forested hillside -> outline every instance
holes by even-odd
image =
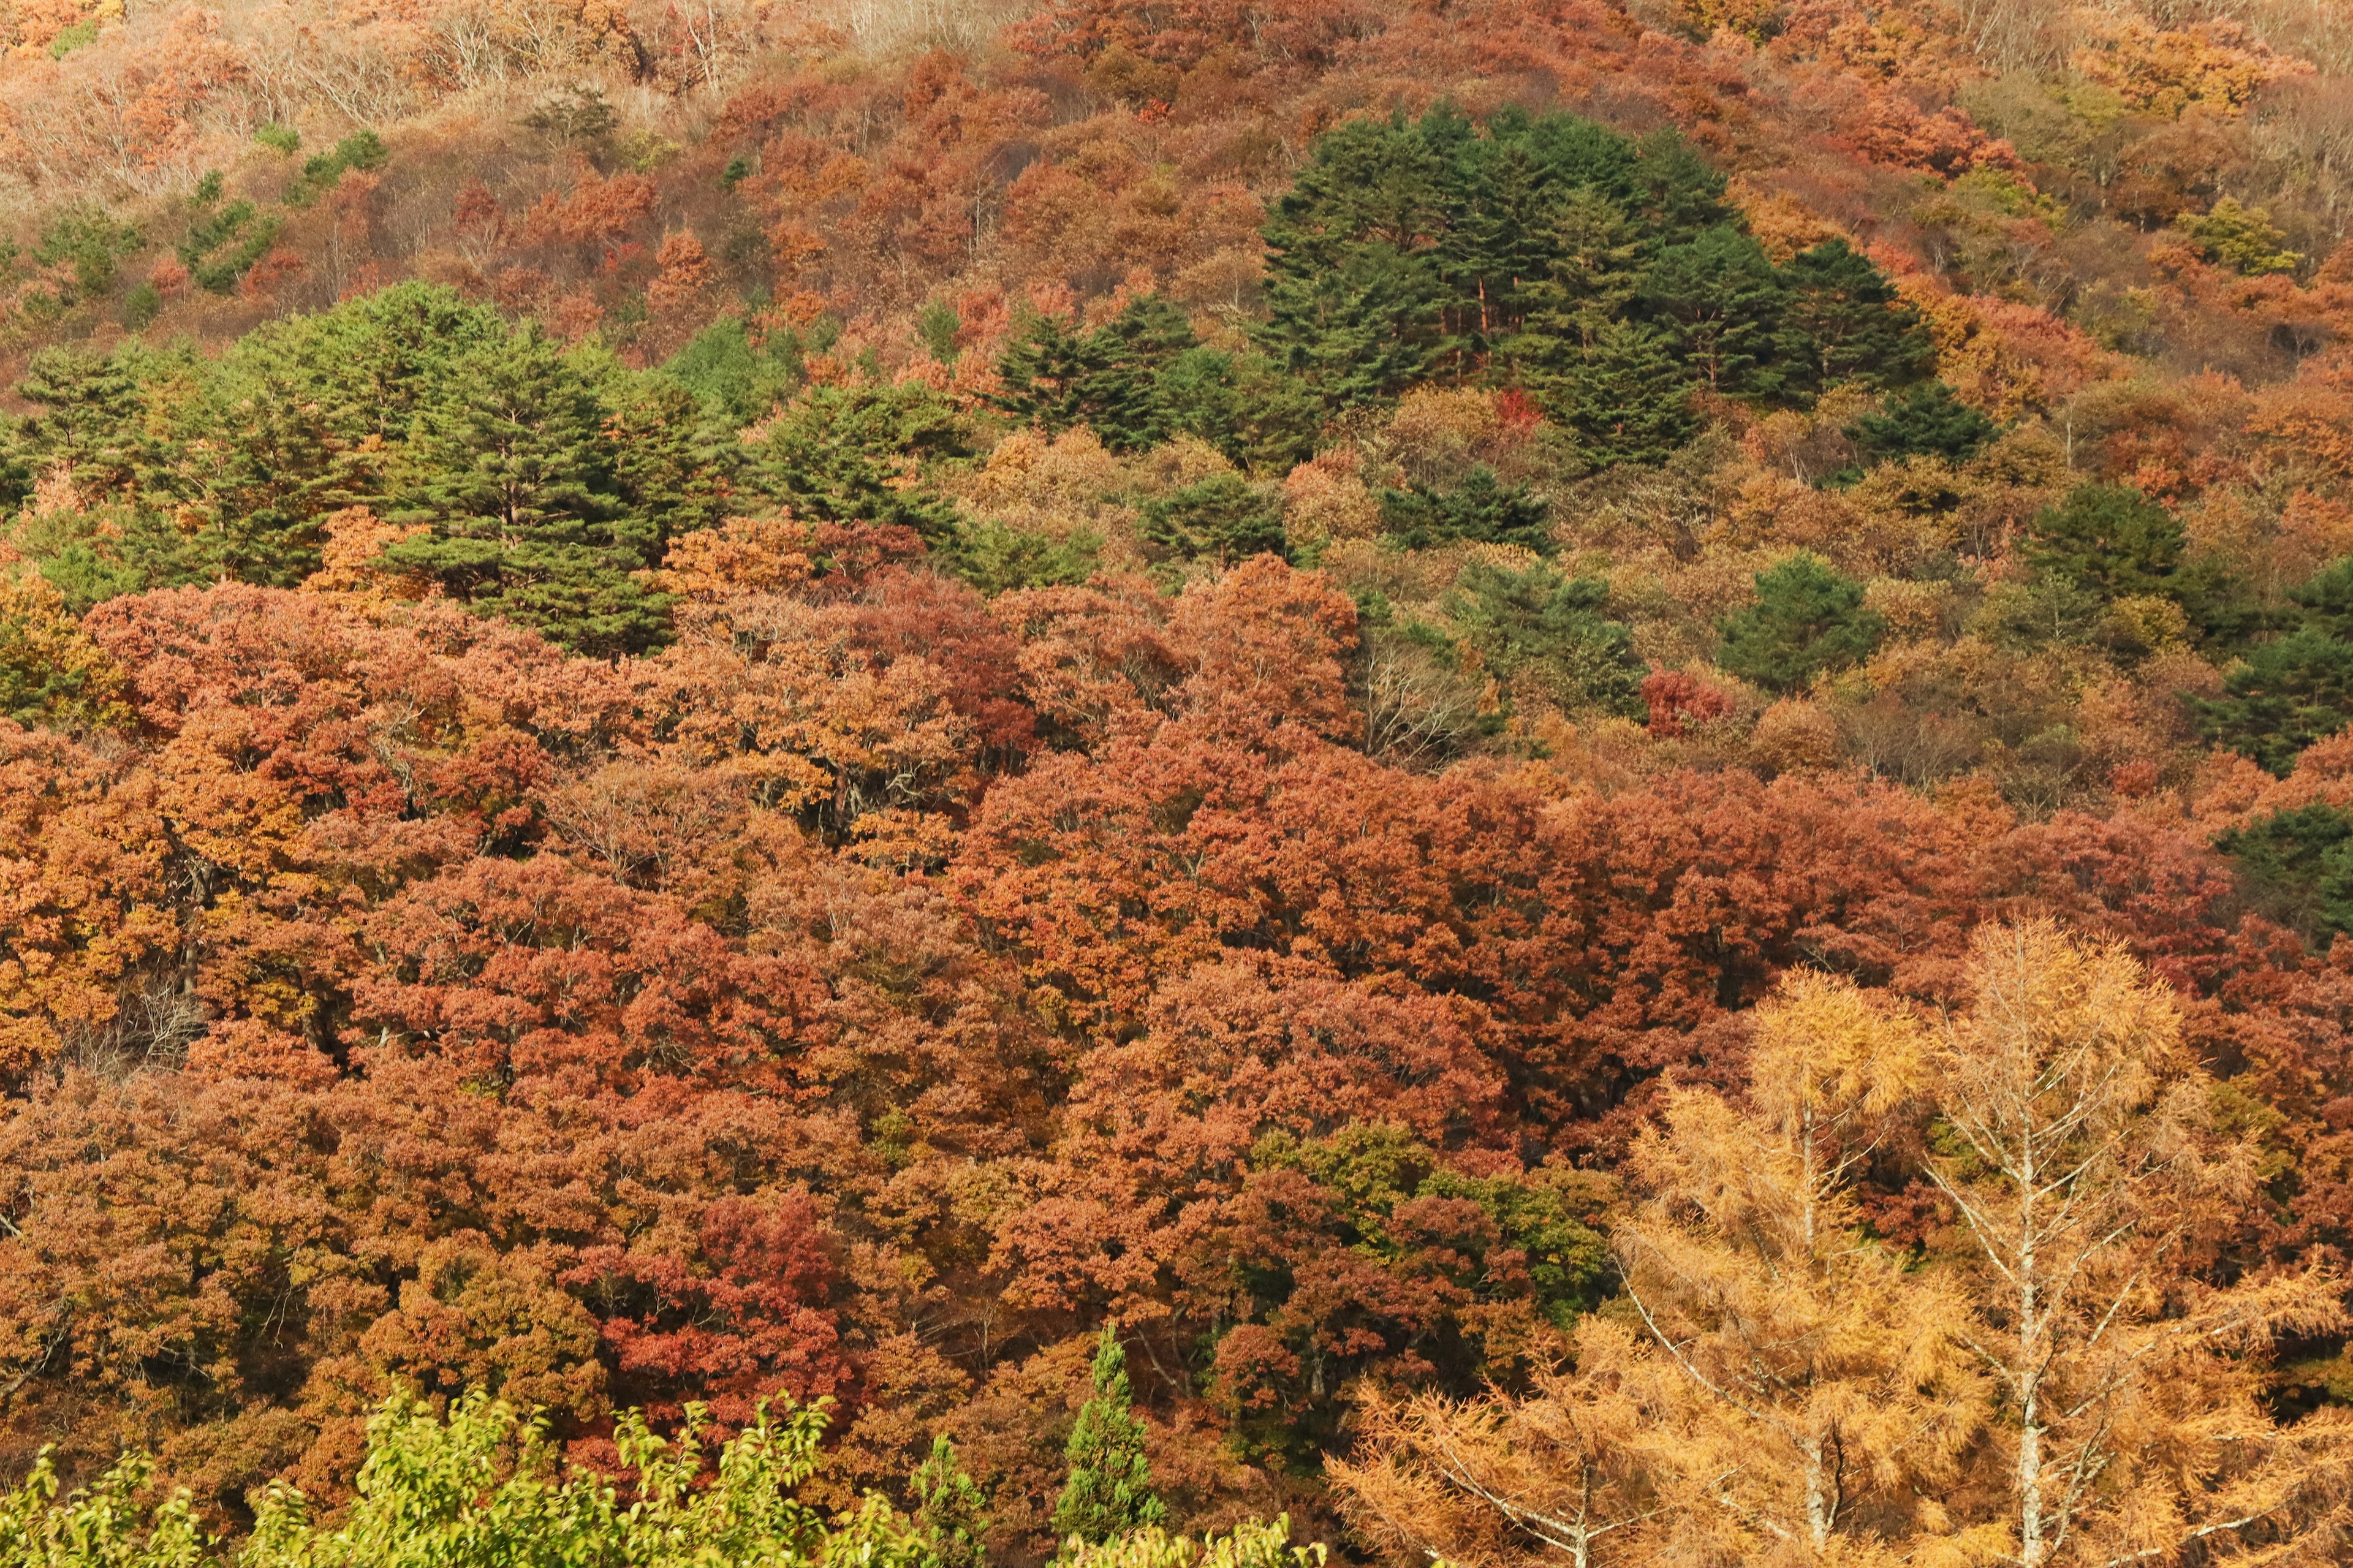
[[[0,0],[0,1565],[773,1563],[1309,1568],[1314,1560],[1638,1565],[2341,1563],[2353,1542],[2353,18],[2334,0],[2151,0],[2065,9],[1989,0]]]

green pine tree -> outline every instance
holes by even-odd
[[[1798,254],[1784,270],[1791,293],[1787,308],[1788,325],[1808,348],[1811,378],[1818,388],[1853,379],[1879,388],[1905,385],[1930,373],[1935,354],[1916,310],[1902,299],[1883,272],[1838,237]]]
[[[991,1522],[981,1489],[960,1467],[953,1445],[944,1433],[937,1434],[928,1456],[911,1475],[911,1489],[914,1500],[913,1520],[925,1548],[922,1568],[987,1568],[987,1555],[985,1541]]]
[[[784,410],[759,442],[747,447],[747,480],[806,520],[909,527],[928,540],[945,540],[955,526],[954,510],[935,491],[904,482],[926,462],[970,455],[967,432],[953,406],[929,388],[913,383],[886,387],[810,387]]]
[[[2071,491],[2060,503],[2038,513],[2027,525],[2026,559],[2041,572],[2064,580],[2104,601],[2130,596],[2168,594],[2180,562],[2186,538],[2180,522],[2137,489],[2086,483]]]
[[[2270,918],[2313,939],[2327,931],[2353,931],[2353,818],[2337,807],[2319,802],[2277,811],[2215,837],[2212,847],[2237,861],[2241,889]]]
[[[1458,114],[1441,107],[1424,129],[1397,117],[1388,121],[1353,121],[1318,138],[1293,188],[1274,205],[1263,231],[1269,249],[1268,319],[1257,331],[1261,344],[1283,369],[1312,383],[1330,406],[1344,407],[1394,395],[1425,376],[1450,347],[1443,313],[1450,296],[1437,250],[1451,226],[1448,185],[1458,171],[1451,148],[1470,132]]]
[[[1810,368],[1787,353],[1782,318],[1791,298],[1789,287],[1753,237],[1727,226],[1717,226],[1661,251],[1641,278],[1641,304],[1665,333],[1671,352],[1709,388],[1728,395],[1777,394],[1788,384],[1792,363],[1802,372]]]
[[[614,485],[624,509],[637,518],[658,521],[662,541],[719,524],[735,509],[735,478],[744,456],[723,415],[716,418],[688,387],[668,375],[631,374],[616,365],[601,391],[609,412],[605,430],[611,446]]]
[[[1003,352],[997,368],[1003,388],[991,401],[1018,418],[1053,435],[1086,420],[1085,388],[1095,369],[1089,334],[1077,333],[1058,318],[1040,313],[1030,316]]]
[[[151,458],[141,423],[145,407],[135,360],[124,352],[103,355],[86,349],[57,347],[36,351],[15,391],[38,410],[15,431],[16,455],[37,478],[63,465],[84,493],[121,493],[132,489]]]
[[[1529,385],[1549,414],[1600,460],[1633,463],[1661,463],[1691,437],[1698,425],[1689,405],[1694,382],[1659,331],[1639,322],[1617,318],[1597,326],[1590,347],[1565,357],[1556,369],[1529,375]]]
[[[1269,319],[1256,330],[1260,341],[1282,369],[1314,385],[1331,407],[1343,408],[1390,398],[1428,377],[1453,345],[1443,331],[1442,306],[1449,298],[1435,261],[1427,252],[1404,250],[1381,240],[1352,247],[1336,268],[1295,274],[1279,268],[1267,286]]]
[[[1389,536],[1403,548],[1424,549],[1461,540],[1518,545],[1543,552],[1550,551],[1550,504],[1524,483],[1506,488],[1500,482],[1493,468],[1481,463],[1457,487],[1442,491],[1417,483],[1406,490],[1386,489],[1382,492],[1383,520]]]
[[[2243,662],[2227,672],[2221,697],[2193,701],[2205,739],[2247,756],[2276,775],[2286,776],[2304,748],[2353,723],[2353,557],[2321,572],[2290,595],[2303,609],[2303,623],[2290,633],[2253,647]]]
[[[394,546],[387,559],[438,581],[448,593],[481,612],[533,627],[575,650],[609,656],[649,647],[665,633],[664,603],[633,574],[659,563],[664,540],[660,521],[628,509],[615,482],[606,411],[587,382],[534,325],[472,351],[453,365],[448,401],[423,413],[405,457],[396,521],[430,524],[431,534]]]
[[[712,414],[737,430],[765,416],[787,395],[800,375],[798,341],[790,332],[773,332],[756,348],[740,317],[725,317],[703,329],[661,366],[666,374],[693,393]]]
[[[1844,432],[1854,442],[1867,464],[1923,455],[1957,463],[1966,461],[1999,434],[1999,426],[1977,410],[1960,403],[1943,381],[1927,381],[1894,395],[1880,413],[1865,416]]]
[[[1818,673],[1852,664],[1870,655],[1885,627],[1879,615],[1863,607],[1863,586],[1801,552],[1756,577],[1757,603],[1725,618],[1720,626],[1723,641],[1718,661],[1725,670],[1774,690],[1786,691],[1806,687]]]
[[[1621,316],[1640,291],[1642,279],[1641,228],[1621,205],[1599,191],[1578,190],[1568,194],[1551,223],[1542,272],[1528,287],[1527,336],[1535,344],[1559,343],[1589,348],[1602,324]]]
[[[1708,163],[1671,126],[1650,133],[1636,143],[1634,178],[1641,193],[1641,212],[1662,244],[1682,243],[1711,228],[1731,226],[1738,221],[1737,212],[1725,200],[1728,179]]]
[[[1599,578],[1569,578],[1541,561],[1519,572],[1476,563],[1466,568],[1443,603],[1448,616],[1498,675],[1515,682],[1529,679],[1567,710],[1602,710],[1631,717],[1641,710],[1637,692],[1648,669],[1635,651],[1628,627],[1607,617],[1608,584]]]
[[[1152,1489],[1143,1424],[1134,1412],[1124,1355],[1112,1329],[1105,1327],[1092,1366],[1094,1394],[1081,1408],[1066,1447],[1069,1473],[1054,1511],[1053,1525],[1058,1536],[1095,1544],[1165,1521],[1166,1509]]]
[[[1283,554],[1287,546],[1279,500],[1270,490],[1250,485],[1237,475],[1221,472],[1145,503],[1139,534],[1161,558],[1210,557],[1224,564],[1258,553]]]

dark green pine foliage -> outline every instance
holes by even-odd
[[[296,586],[321,565],[324,519],[334,510],[368,501],[376,491],[380,468],[336,429],[331,412],[309,395],[306,380],[290,379],[280,366],[262,364],[239,376],[213,378],[191,408],[181,457],[161,481],[203,521],[203,549],[220,573],[237,579],[276,586]]]
[[[1282,368],[1314,384],[1331,406],[1341,407],[1392,396],[1424,378],[1450,345],[1442,310],[1449,297],[1438,248],[1450,225],[1445,183],[1449,169],[1430,146],[1458,140],[1461,122],[1451,111],[1435,110],[1419,125],[1402,119],[1350,121],[1317,140],[1309,163],[1271,212],[1264,232],[1269,247],[1268,320],[1259,330],[1260,342]]]
[[[738,429],[765,416],[794,386],[800,377],[799,343],[790,333],[774,332],[755,347],[742,319],[729,316],[703,329],[662,366],[664,373],[690,390],[716,416]]]
[[[469,304],[448,289],[412,281],[345,303],[322,313],[269,324],[242,338],[224,359],[224,373],[232,379],[246,374],[260,380],[273,372],[282,385],[300,386],[306,400],[316,402],[340,437],[355,442],[372,435],[388,445],[405,441],[419,412],[442,400],[459,363],[476,351],[504,341],[509,331],[493,309]]]
[[[198,285],[216,294],[227,294],[269,249],[281,229],[280,218],[261,216],[250,201],[239,200],[196,217],[176,249],[180,259]]]
[[[2336,806],[2317,802],[2304,806],[2278,811],[2216,837],[2212,847],[2237,861],[2241,887],[2266,916],[2313,939],[2329,931],[2353,931],[2353,818]]]
[[[1557,374],[1565,363],[1590,348],[1601,328],[1623,316],[1642,288],[1644,243],[1641,228],[1621,205],[1599,191],[1579,188],[1566,195],[1543,236],[1545,255],[1542,268],[1518,294],[1527,308],[1519,332],[1500,344],[1505,363],[1538,376]]]
[[[1055,319],[1040,316],[1030,321],[1002,357],[998,369],[1005,388],[993,401],[1016,417],[1052,433],[1086,424],[1112,451],[1145,450],[1167,439],[1183,422],[1183,410],[1172,407],[1169,392],[1200,382],[1202,366],[1171,378],[1176,363],[1198,350],[1198,341],[1181,310],[1155,294],[1133,300],[1115,319],[1091,331],[1079,333]]]
[[[1775,267],[1725,199],[1725,178],[1672,131],[1631,142],[1576,116],[1504,110],[1482,127],[1445,102],[1416,120],[1353,121],[1318,139],[1292,191],[1276,203],[1264,231],[1270,253],[1269,314],[1259,339],[1279,367],[1314,386],[1329,410],[1381,401],[1440,374],[1523,385],[1608,461],[1653,461],[1689,436],[1688,392],[1702,385],[1728,395],[1805,405],[1829,383],[1856,377],[1891,387],[1917,378],[1930,359],[1919,321],[1876,268],[1841,243],[1815,247],[1786,268]]]
[[[1111,1328],[1105,1329],[1092,1366],[1094,1394],[1080,1409],[1065,1451],[1070,1469],[1052,1518],[1057,1536],[1097,1544],[1166,1521],[1166,1508],[1153,1490],[1142,1421],[1134,1415],[1124,1353]]]
[[[633,375],[622,371],[599,388],[603,404],[610,410],[605,427],[613,447],[613,482],[626,510],[638,517],[659,520],[664,540],[722,523],[732,514],[741,453],[724,416],[714,416],[687,386],[664,374]]]
[[[944,1433],[936,1435],[929,1454],[911,1475],[910,1489],[914,1504],[913,1517],[923,1547],[922,1568],[987,1568],[987,1555],[985,1542],[991,1521],[980,1488],[959,1465],[953,1444]]]
[[[1884,273],[1841,237],[1820,244],[1794,257],[1784,270],[1790,293],[1785,315],[1795,334],[1810,345],[1811,383],[1819,388],[1851,380],[1879,388],[1905,387],[1928,374],[1935,358],[1916,310],[1902,300]]]
[[[1728,179],[1706,161],[1680,133],[1670,126],[1647,134],[1636,144],[1633,172],[1641,214],[1665,244],[1675,243],[1709,229],[1736,225],[1739,216],[1725,199]]]
[[[965,425],[946,400],[926,387],[913,383],[890,387],[816,387],[808,389],[773,423],[762,440],[749,447],[744,480],[808,521],[908,527],[929,541],[945,541],[953,532],[955,514],[946,502],[920,484],[906,484],[928,462],[967,456],[971,450]]]
[[[427,576],[478,611],[532,627],[569,648],[607,657],[643,650],[665,635],[665,602],[633,574],[658,563],[666,539],[659,521],[631,510],[617,487],[604,410],[592,388],[535,326],[526,326],[502,342],[476,348],[454,364],[447,401],[424,412],[404,458],[405,479],[392,520],[430,524],[431,533],[391,547],[386,559]]]
[[[1267,287],[1269,319],[1259,330],[1261,341],[1282,369],[1315,387],[1328,406],[1342,408],[1388,399],[1430,378],[1452,342],[1442,331],[1442,308],[1448,299],[1430,258],[1375,241],[1350,249],[1337,268],[1295,278],[1278,271]]]
[[[2128,596],[2169,595],[2184,548],[2184,530],[2171,513],[2138,490],[2127,487],[2085,484],[2071,491],[2058,505],[2041,510],[2028,524],[2025,556],[2037,570],[2105,602]]]
[[[1322,401],[1311,386],[1283,374],[1261,353],[1231,353],[1204,346],[1191,349],[1168,360],[1157,374],[1156,394],[1167,431],[1201,438],[1236,464],[1261,473],[1282,474],[1314,455],[1324,413]]]
[[[1956,464],[1967,461],[1999,434],[1999,426],[1977,410],[1960,403],[1943,381],[1927,381],[1891,396],[1881,412],[1865,416],[1844,432],[1854,442],[1866,465],[1919,456],[1936,457]]]
[[[2238,752],[2275,774],[2285,777],[2304,748],[2353,723],[2353,557],[2333,564],[2291,595],[2303,610],[2303,623],[2290,633],[2258,646],[2225,677],[2223,696],[2194,702],[2206,740]]]
[[[1617,319],[1599,327],[1589,346],[1535,384],[1546,408],[1595,456],[1606,461],[1654,464],[1664,460],[1696,431],[1698,422],[1691,407],[1692,381],[1662,331],[1643,322]]]
[[[1004,389],[991,400],[1018,419],[1053,434],[1084,422],[1086,416],[1085,389],[1093,371],[1089,350],[1089,334],[1077,331],[1058,317],[1041,313],[1030,317],[1006,349],[997,366]]]
[[[1598,578],[1568,578],[1548,563],[1538,562],[1520,573],[1476,563],[1465,570],[1444,602],[1448,616],[1498,675],[1515,684],[1530,680],[1568,710],[1600,710],[1631,717],[1641,710],[1638,688],[1647,670],[1625,626],[1607,617],[1608,585]]]
[[[505,342],[508,330],[492,310],[467,305],[449,290],[408,283],[318,314],[271,323],[239,340],[203,377],[195,395],[180,401],[170,425],[169,449],[145,484],[153,500],[204,520],[197,542],[216,571],[246,581],[291,586],[318,568],[324,517],[343,506],[398,506],[389,474],[421,411],[448,401],[465,356]]]
[[[144,404],[134,362],[124,354],[100,354],[85,349],[58,347],[40,350],[32,356],[16,394],[38,410],[14,431],[15,455],[35,479],[64,467],[84,494],[117,494],[132,489],[151,458],[141,426]]]
[[[1673,356],[1709,389],[1725,395],[1778,395],[1801,388],[1809,378],[1811,366],[1801,342],[1791,342],[1782,321],[1790,298],[1789,287],[1753,237],[1728,226],[1717,226],[1661,250],[1643,275],[1639,298],[1645,315],[1659,326]]]
[[[1862,606],[1864,588],[1810,554],[1799,552],[1756,577],[1757,603],[1725,618],[1718,626],[1723,639],[1718,663],[1727,671],[1775,691],[1803,689],[1820,673],[1850,666],[1870,655],[1885,627],[1881,616]]]
[[[1279,501],[1270,490],[1250,484],[1236,474],[1217,474],[1145,503],[1139,531],[1145,542],[1164,559],[1208,557],[1225,564],[1258,553],[1283,554],[1287,546]]]
[[[1476,465],[1457,487],[1440,491],[1418,483],[1404,490],[1384,489],[1381,496],[1385,528],[1394,542],[1404,548],[1423,549],[1455,541],[1509,543],[1548,552],[1550,504],[1525,484],[1504,487],[1491,467]]]
[[[1094,532],[1081,530],[1060,538],[1017,529],[995,520],[959,519],[954,538],[940,553],[968,582],[987,595],[1018,589],[1083,584],[1094,574],[1103,539]]]

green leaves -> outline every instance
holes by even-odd
[[[2193,701],[2205,739],[2238,752],[2281,777],[2292,771],[2297,755],[2314,742],[2342,730],[2353,718],[2353,558],[2338,562],[2300,587],[2293,595],[2304,610],[2303,626],[2256,647],[2225,677],[2223,697]]]
[[[1336,410],[1388,398],[1445,372],[1524,384],[1605,461],[1658,461],[1691,434],[1690,391],[1805,405],[1826,384],[1849,378],[1892,387],[1916,379],[1933,357],[1918,320],[1878,268],[1842,242],[1828,243],[1778,268],[1724,201],[1725,179],[1672,131],[1632,143],[1576,116],[1501,111],[1482,130],[1444,102],[1417,121],[1353,121],[1326,134],[1267,222],[1269,318],[1256,331],[1271,357]]]
[[[1928,381],[1892,397],[1882,412],[1865,416],[1845,432],[1869,463],[1926,455],[1955,463],[1966,461],[1999,433],[1998,427],[1979,412],[1958,402],[1948,386],[1941,381]]]
[[[1145,543],[1170,556],[1187,559],[1207,556],[1225,563],[1260,553],[1282,554],[1286,545],[1279,502],[1272,495],[1231,473],[1215,475],[1180,488],[1167,496],[1145,502],[1139,532]]]
[[[259,217],[253,203],[240,199],[196,219],[176,249],[181,261],[200,286],[214,293],[227,294],[269,248],[283,223],[278,216]]]
[[[1459,485],[1443,492],[1416,482],[1407,490],[1386,489],[1382,496],[1384,521],[1390,536],[1402,547],[1419,550],[1455,541],[1508,543],[1541,552],[1549,550],[1549,504],[1525,483],[1504,488],[1490,466],[1476,465]]]
[[[2180,561],[2185,539],[2180,523],[2165,509],[2131,488],[2092,484],[2078,487],[2059,505],[2038,513],[2028,525],[2027,559],[2039,570],[2063,579],[2103,600],[2166,593]]]
[[[0,1498],[0,1568],[195,1568],[214,1542],[197,1530],[188,1495],[181,1491],[151,1510],[136,1501],[152,1479],[154,1465],[144,1455],[128,1455],[90,1487],[76,1490],[61,1503],[57,1501],[58,1479],[49,1450],[43,1449],[23,1486]]]
[[[2269,917],[2312,938],[2325,931],[2353,931],[2353,817],[2327,803],[2318,803],[2274,812],[2216,837],[2213,847],[2238,861],[2242,885]]]
[[[534,326],[476,349],[453,366],[451,398],[424,413],[405,458],[395,521],[430,523],[433,534],[394,546],[386,559],[438,581],[453,596],[582,651],[610,655],[649,647],[663,632],[662,602],[631,574],[658,563],[662,542],[661,521],[623,504],[603,427],[605,412],[593,390]]]
[[[748,449],[752,480],[804,519],[908,527],[930,540],[944,539],[954,525],[953,514],[946,504],[912,480],[923,461],[965,456],[970,450],[964,424],[943,397],[923,386],[912,384],[887,387],[812,387],[788,407]]]
[[[1134,1414],[1124,1352],[1112,1328],[1105,1327],[1093,1364],[1094,1394],[1081,1409],[1066,1448],[1070,1470],[1052,1519],[1057,1534],[1086,1543],[1098,1543],[1165,1521],[1166,1509],[1153,1490],[1141,1420]]]
[[[1794,257],[1783,271],[1792,292],[1787,309],[1788,323],[1810,347],[1815,383],[1824,387],[1849,379],[1881,387],[1900,386],[1928,374],[1935,359],[1917,311],[1902,300],[1886,276],[1841,237],[1825,242]]]
[[[1645,669],[1625,626],[1604,616],[1609,587],[1599,578],[1568,578],[1543,562],[1518,572],[1475,563],[1464,570],[1446,605],[1448,615],[1493,670],[1508,680],[1531,679],[1570,711],[1598,710],[1631,716],[1643,710],[1637,696]]]
[[[362,130],[342,140],[333,148],[305,162],[301,175],[285,195],[286,205],[297,207],[306,206],[334,186],[347,170],[375,171],[388,163],[389,152],[374,131]]]

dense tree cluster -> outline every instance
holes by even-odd
[[[2339,135],[2353,58],[2292,5],[2191,12],[1594,0],[1050,0],[1013,7],[356,4],[304,26],[282,5],[0,5],[0,1565],[733,1561],[933,1568],[1312,1568],[1324,1558],[1620,1565],[2332,1562],[2345,1554],[2353,1359],[2341,1298],[2353,1181],[2353,188]]]

